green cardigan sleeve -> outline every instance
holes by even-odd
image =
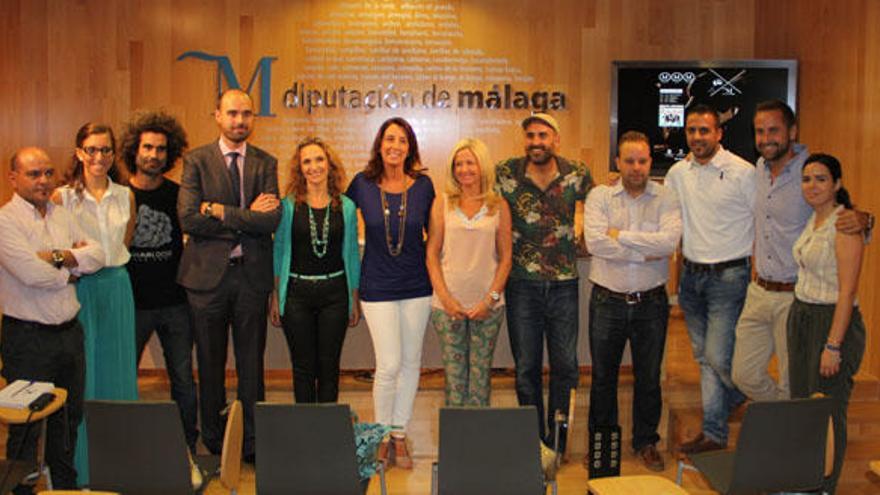
[[[289,272],[291,253],[291,234],[294,205],[288,196],[287,197],[282,200],[282,216],[274,235],[273,248],[273,263],[274,275],[278,280],[278,290],[279,312],[283,317],[287,290],[289,279]]]
[[[351,312],[353,303],[353,291],[359,288],[361,264],[359,251],[358,238],[356,206],[348,197],[341,195],[342,200],[344,224],[343,260],[347,279],[349,303],[349,313]]]
[[[282,200],[282,216],[275,233],[273,249],[273,261],[274,273],[278,280],[279,311],[283,317],[289,280],[289,272],[291,260],[292,227],[294,211],[294,203],[289,197]],[[358,242],[357,220],[356,207],[350,199],[343,195],[342,199],[344,227],[342,257],[347,280],[349,307],[350,314],[353,304],[353,291],[359,287],[361,265]]]

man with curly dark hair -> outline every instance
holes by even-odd
[[[186,133],[175,117],[163,112],[150,112],[137,115],[126,127],[122,138],[121,153],[124,163],[131,174],[129,184],[134,193],[137,211],[136,225],[130,248],[131,258],[128,265],[136,306],[136,331],[137,353],[139,360],[147,343],[154,332],[158,334],[171,384],[171,394],[179,408],[188,446],[194,452],[199,433],[197,429],[197,398],[192,369],[192,351],[194,342],[190,312],[185,291],[175,280],[183,248],[182,235],[177,212],[178,185],[163,176],[180,157],[187,145]]]

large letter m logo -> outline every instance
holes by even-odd
[[[275,117],[271,112],[271,65],[278,57],[262,57],[258,61],[245,90],[250,94],[256,80],[260,76],[259,96],[260,106],[258,116]],[[241,85],[228,57],[223,55],[213,55],[199,51],[186,51],[177,58],[178,62],[191,57],[201,60],[217,63],[217,97],[223,92],[223,84],[224,78],[229,89],[241,89]]]

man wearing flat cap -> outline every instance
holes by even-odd
[[[513,266],[505,292],[508,330],[516,372],[515,377],[517,397],[520,405],[532,405],[537,408],[540,438],[549,446],[553,446],[554,411],[568,411],[570,389],[578,387],[578,367],[576,349],[579,317],[578,304],[577,237],[575,233],[575,217],[592,185],[592,178],[585,164],[559,157],[559,126],[555,118],[547,114],[537,113],[526,117],[522,122],[525,156],[507,159],[496,166],[497,189],[509,204],[512,215],[513,237]],[[543,350],[546,339],[550,369],[549,400],[545,419],[542,386]],[[560,434],[560,451],[565,451],[565,430]]]

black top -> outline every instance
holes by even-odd
[[[324,256],[319,259],[313,252],[311,237],[308,206],[302,203],[297,203],[294,209],[293,227],[291,232],[292,240],[291,272],[303,275],[317,275],[334,273],[345,269],[342,254],[342,247],[344,232],[343,216],[341,207],[331,207],[329,228],[330,226],[329,245]],[[324,223],[325,208],[312,209],[318,241],[324,238]]]
[[[129,250],[131,257],[127,265],[131,280],[136,309],[154,309],[187,303],[185,289],[175,282],[183,246],[181,229],[177,213],[177,201],[179,186],[170,180],[164,180],[160,186],[153,190],[143,190],[129,185],[135,196],[136,210],[136,226]]]

